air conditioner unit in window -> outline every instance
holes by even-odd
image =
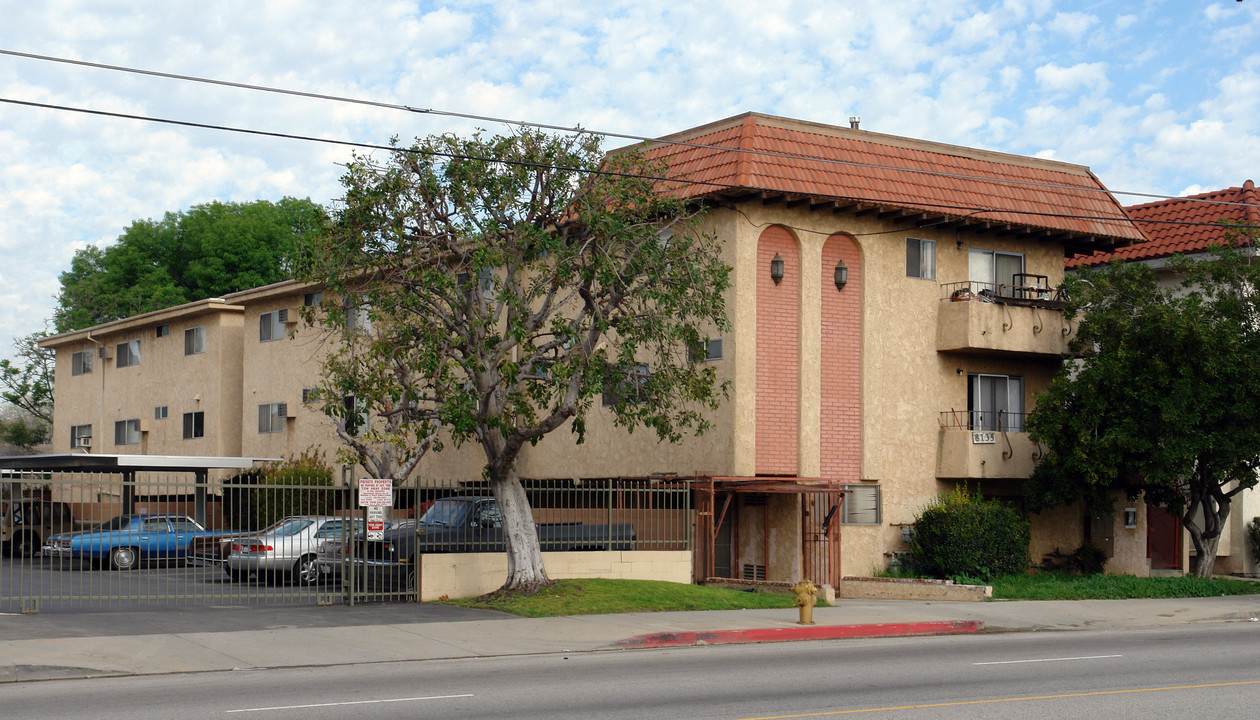
[[[101,359],[112,359],[112,354],[111,350],[107,347],[102,346],[98,350],[98,354]]]
[[[290,313],[289,309],[285,308],[277,311],[277,319],[279,323],[284,324],[289,323],[289,319]]]
[[[295,308],[291,309],[283,309],[280,311],[282,315],[281,322],[288,324],[295,324],[299,322],[301,316],[299,309]]]
[[[92,439],[89,435],[89,437],[82,437],[77,439],[78,447],[83,448],[90,448],[92,445]]]

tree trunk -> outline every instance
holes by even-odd
[[[1196,552],[1195,565],[1193,569],[1193,576],[1199,578],[1210,578],[1213,573],[1214,564],[1217,554],[1220,539],[1219,535],[1196,543]]]
[[[498,503],[503,523],[503,531],[508,563],[507,578],[499,592],[514,592],[535,593],[551,584],[543,565],[537,531],[528,499],[515,470],[509,467],[505,477],[492,479],[492,491]]]

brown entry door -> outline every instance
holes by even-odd
[[[1147,504],[1147,555],[1153,568],[1181,568],[1181,540],[1182,536],[1180,518],[1162,506],[1155,506]]]

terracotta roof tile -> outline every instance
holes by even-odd
[[[1125,210],[1146,237],[1146,241],[1107,252],[1071,258],[1066,262],[1068,267],[1097,266],[1115,258],[1128,261],[1158,259],[1178,254],[1202,251],[1212,244],[1224,242],[1226,229],[1220,224],[1222,220],[1260,224],[1260,196],[1252,180],[1248,180],[1240,187],[1233,187],[1201,194],[1126,207]]]
[[[673,185],[672,190],[686,197],[740,194],[747,191],[805,195],[930,212],[1103,237],[1124,242],[1144,239],[1098,179],[1083,166],[1005,154],[750,113],[662,138],[674,144],[651,144],[648,155],[668,160],[671,176],[690,182]]]

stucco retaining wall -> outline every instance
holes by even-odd
[[[890,578],[845,577],[841,581],[837,590],[837,596],[844,599],[934,600],[943,601],[982,601],[992,596],[991,586],[961,585],[948,580],[937,580]]]
[[[594,578],[657,580],[689,584],[692,576],[692,556],[690,551],[627,551],[543,552],[542,557],[548,576],[553,579]],[[425,554],[421,558],[421,601],[434,601],[443,597],[450,598],[475,597],[495,590],[503,585],[507,572],[507,559],[504,553]]]

